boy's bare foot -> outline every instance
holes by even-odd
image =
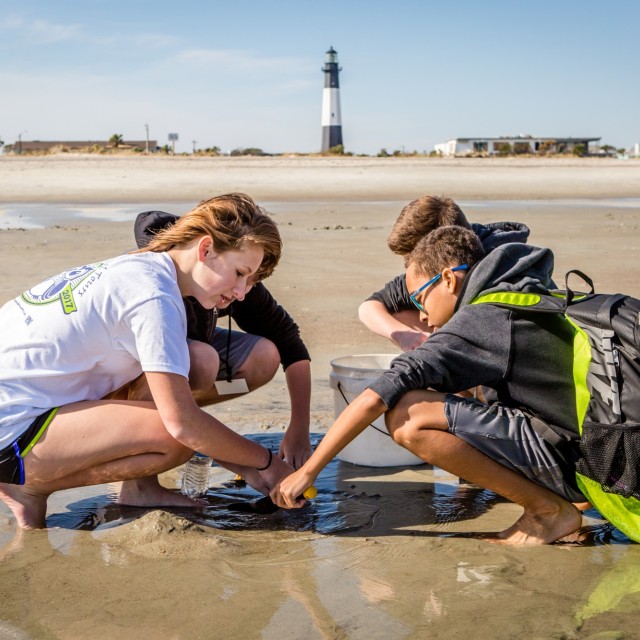
[[[45,520],[48,496],[31,492],[23,486],[11,484],[0,483],[0,498],[11,510],[17,522],[18,526],[22,529],[36,529],[45,527]]]
[[[532,545],[551,544],[573,533],[579,529],[582,523],[582,517],[580,511],[571,503],[561,500],[558,504],[554,504],[556,508],[543,511],[536,511],[526,510],[517,522],[507,529],[487,539],[494,543],[514,545]]]
[[[141,507],[185,507],[192,508],[201,507],[206,503],[188,497],[178,492],[173,491],[160,485],[157,476],[151,476],[132,480],[122,481],[116,502],[121,505]]]

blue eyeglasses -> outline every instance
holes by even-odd
[[[425,312],[423,305],[416,299],[420,294],[431,285],[437,282],[442,276],[442,272],[437,275],[424,284],[418,289],[409,296],[412,302],[421,312]],[[451,269],[452,273],[453,272],[464,270],[468,268],[467,264],[463,264],[458,266]]]

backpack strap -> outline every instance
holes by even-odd
[[[583,272],[579,270],[575,269],[568,271],[565,275],[566,305],[565,310],[570,305],[574,298],[576,294],[569,286],[569,278],[571,274],[575,274],[581,278],[589,285],[591,290],[590,295],[595,293],[594,285],[592,279]]]
[[[614,306],[628,296],[621,294],[613,294],[605,297],[603,303],[597,313],[597,322],[600,327],[611,327],[612,311]]]
[[[484,304],[490,303],[498,306],[525,311],[530,311],[565,314],[566,304],[563,291],[560,295],[551,295],[535,293],[530,293],[506,291],[499,291],[488,293],[482,293],[468,303],[471,305]]]

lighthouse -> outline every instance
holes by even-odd
[[[337,58],[337,52],[331,47],[326,53],[325,64],[322,69],[325,79],[323,93],[322,120],[322,144],[321,151],[326,152],[332,147],[343,144],[341,120],[339,85],[339,69]]]

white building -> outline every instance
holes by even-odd
[[[484,155],[519,154],[556,153],[572,153],[577,145],[583,145],[587,154],[596,150],[589,145],[599,142],[601,138],[559,138],[537,137],[520,135],[512,137],[457,138],[435,145],[435,151],[445,156]]]

